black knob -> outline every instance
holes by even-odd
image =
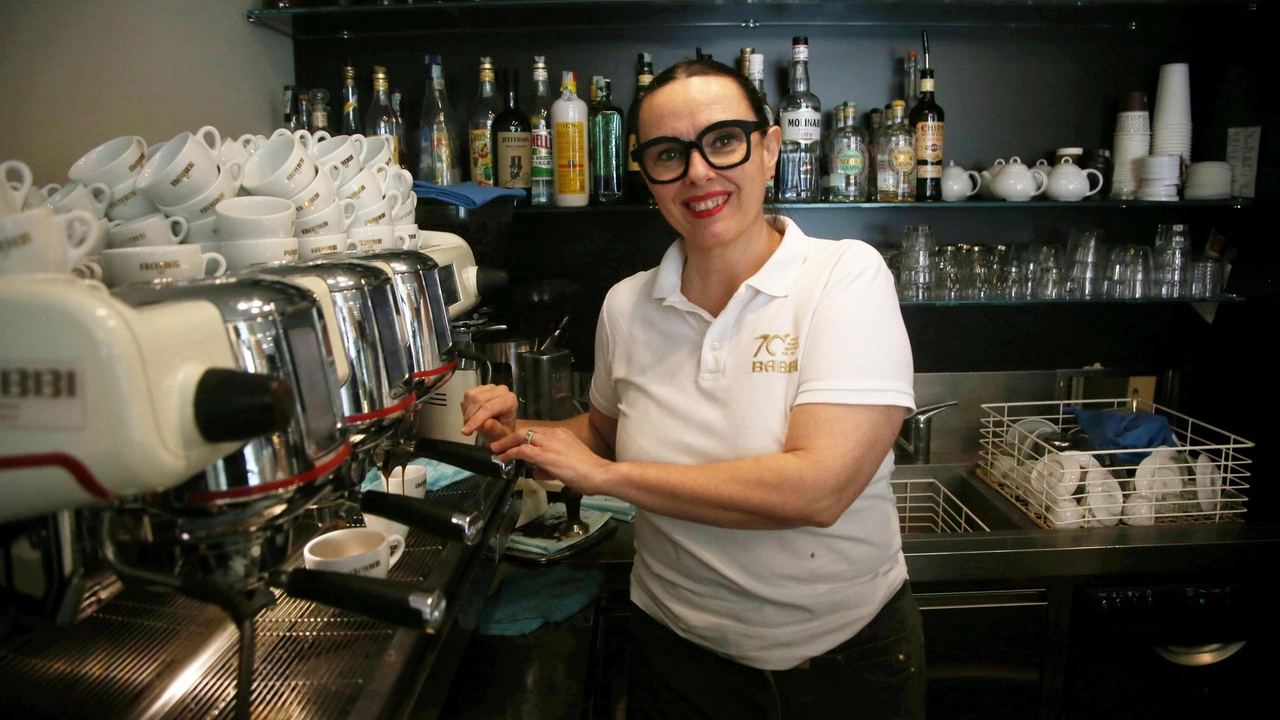
[[[296,568],[286,574],[278,573],[272,577],[272,584],[283,588],[291,596],[358,613],[379,621],[435,633],[442,625],[446,603],[442,592],[413,583]]]
[[[293,389],[289,383],[266,375],[214,368],[205,371],[197,384],[194,400],[195,421],[201,436],[209,442],[227,442],[245,440],[286,429],[293,419],[294,403]]]
[[[478,266],[476,278],[477,294],[482,297],[488,297],[506,290],[510,280],[508,270],[484,266]]]
[[[380,517],[417,528],[443,539],[462,542],[467,545],[472,545],[479,539],[484,527],[484,521],[478,512],[467,513],[455,510],[431,500],[375,491],[367,491],[361,494],[360,508],[363,513]]]
[[[513,477],[515,472],[515,463],[504,463],[487,446],[478,446],[448,441],[432,439],[417,439],[414,445],[414,450],[417,455],[444,463],[478,475],[506,479]]]

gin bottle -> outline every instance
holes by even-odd
[[[834,134],[830,156],[831,190],[831,200],[835,202],[864,202],[868,199],[869,177],[868,138],[867,133],[856,124],[856,106],[852,103],[846,103],[840,110],[842,115],[841,126]]]
[[[809,91],[808,62],[808,37],[793,37],[793,56],[790,73],[789,92],[780,103],[779,116],[782,133],[782,143],[777,176],[777,199],[782,202],[816,202],[819,198],[819,160],[822,131],[822,117],[820,99]]]
[[[882,202],[911,202],[915,200],[916,174],[915,134],[905,121],[905,102],[896,99],[892,104],[885,124],[876,135],[876,148],[878,200]]]
[[[592,201],[596,204],[615,204],[622,201],[625,172],[624,152],[625,148],[625,118],[622,110],[612,104],[610,79],[601,77],[596,82],[597,97],[594,116],[590,117],[589,155],[592,168],[591,187]]]

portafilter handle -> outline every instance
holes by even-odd
[[[413,447],[415,455],[441,462],[478,475],[506,479],[515,477],[517,470],[516,462],[504,462],[485,445],[481,446],[428,438],[419,438],[414,443]]]
[[[434,633],[442,627],[447,601],[440,590],[426,589],[415,583],[297,568],[286,573],[280,572],[272,576],[272,584],[285,590],[290,596],[357,613],[373,619],[403,627]]]
[[[464,513],[430,500],[385,492],[367,491],[361,494],[360,507],[362,513],[377,516],[422,530],[443,539],[461,542],[469,546],[478,541],[482,534],[485,524],[480,512]]]

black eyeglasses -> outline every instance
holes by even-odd
[[[692,141],[666,136],[651,139],[636,147],[630,154],[650,183],[661,184],[676,182],[685,177],[688,171],[690,152],[696,149],[710,167],[724,171],[749,161],[751,149],[751,134],[768,128],[766,124],[748,120],[724,120],[709,125]]]

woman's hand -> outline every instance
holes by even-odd
[[[502,385],[482,385],[468,390],[464,395],[461,405],[464,423],[461,432],[468,437],[478,431],[487,442],[493,443],[514,432],[519,399],[510,389]]]
[[[596,454],[569,429],[560,427],[539,427],[508,435],[492,444],[491,449],[505,461],[524,460],[537,466],[537,477],[547,479],[557,479],[572,489],[587,495],[605,493],[606,475],[614,464]]]

